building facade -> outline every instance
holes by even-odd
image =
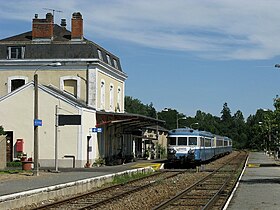
[[[86,101],[88,105],[98,110],[124,112],[124,101],[125,81],[127,76],[122,70],[120,63],[119,58],[98,45],[84,38],[83,33],[83,19],[81,14],[77,12],[72,14],[72,20],[71,31],[66,30],[66,21],[62,20],[61,25],[54,24],[52,14],[48,13],[44,19],[39,19],[36,14],[32,24],[32,31],[4,39],[0,40],[0,96],[3,96],[32,80],[35,72],[39,75],[39,83],[47,85],[51,84],[72,95],[76,98]],[[61,63],[61,67],[53,68],[47,65],[58,62]]]
[[[146,126],[155,125],[163,122],[152,118],[125,113],[124,109],[125,83],[127,76],[122,69],[119,58],[99,45],[85,38],[83,32],[83,18],[80,12],[74,12],[71,19],[71,30],[67,30],[66,20],[62,19],[60,25],[54,24],[52,13],[47,13],[45,18],[40,19],[37,14],[33,19],[31,31],[0,40],[0,106],[1,118],[0,122],[7,134],[7,148],[11,148],[7,154],[7,161],[11,161],[18,157],[17,144],[18,140],[23,140],[24,145],[22,153],[27,153],[28,157],[34,157],[34,147],[33,140],[35,99],[34,86],[35,75],[38,76],[39,86],[39,116],[44,124],[39,129],[39,162],[42,167],[54,167],[54,158],[57,154],[58,162],[60,167],[68,167],[72,165],[76,167],[90,166],[96,159],[103,158],[108,162],[113,161],[115,157],[127,157],[134,158],[138,152],[134,142],[142,138],[142,134],[134,135],[140,129]],[[81,125],[74,126],[60,126],[56,132],[56,114],[67,115],[81,115]],[[59,134],[58,140],[55,137]]]

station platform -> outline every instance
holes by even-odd
[[[125,173],[129,174],[137,172],[145,172],[159,169],[165,161],[163,160],[137,160],[139,161],[123,164],[124,165],[107,166],[87,168],[60,168],[58,173],[50,169],[40,169],[39,176],[32,176],[31,172],[25,177],[17,179],[9,179],[0,180],[0,209],[15,209],[16,207],[29,205],[31,203],[37,203],[46,200],[51,200],[59,196],[69,195],[73,193],[82,193],[95,187],[99,187],[103,184],[111,181],[115,175],[120,175]],[[13,177],[13,174],[9,175]]]
[[[164,161],[158,160],[139,160],[139,161],[127,163],[127,164],[111,166],[106,166],[87,168],[60,168],[58,173],[51,169],[40,169],[39,176],[36,176],[28,177],[28,179],[21,179],[0,181],[0,196],[12,194],[26,191],[45,187],[67,183],[97,177],[104,176],[109,174],[113,174],[125,171],[127,171],[139,168],[143,168],[151,166],[155,169],[158,169]]]
[[[268,156],[262,152],[250,152],[248,160],[242,176],[239,182],[235,192],[231,200],[228,205],[224,208],[228,210],[252,209],[256,210],[257,209],[280,209],[280,161]]]

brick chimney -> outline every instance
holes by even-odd
[[[38,14],[35,14],[35,18],[33,19],[32,28],[32,40],[52,40],[53,38],[53,16],[51,13],[47,13],[45,19],[38,19]]]
[[[83,21],[82,16],[80,12],[76,12],[72,14],[71,27],[71,40],[76,41],[84,40],[83,39]]]

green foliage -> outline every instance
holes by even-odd
[[[112,184],[122,184],[127,182],[131,180],[134,180],[142,178],[148,176],[152,174],[152,172],[147,172],[145,173],[139,173],[127,174],[116,176],[114,178],[112,182]]]
[[[7,167],[21,167],[22,166],[22,162],[16,161],[12,161],[14,162],[7,162]]]
[[[99,159],[98,157],[92,165],[95,166],[101,166],[105,165],[105,160],[103,158],[99,157]]]
[[[0,135],[4,135],[5,134],[4,129],[1,125],[0,127]]]
[[[126,112],[131,113],[138,114],[150,117],[156,118],[156,112],[155,108],[154,108],[152,103],[148,104],[150,105],[145,105],[138,99],[134,99],[130,96],[125,96],[125,108]]]
[[[272,150],[280,146],[280,98],[276,97],[274,100],[274,104],[275,110],[263,110],[261,109],[257,110],[255,115],[250,115],[245,122],[245,120],[242,112],[239,110],[232,115],[229,107],[227,103],[224,103],[222,108],[220,117],[211,115],[211,114],[203,112],[199,110],[196,113],[195,117],[186,117],[184,114],[180,113],[175,109],[171,109],[163,110],[157,113],[152,103],[149,105],[144,105],[140,100],[127,96],[126,95],[125,100],[126,112],[139,114],[155,118],[158,116],[158,119],[166,121],[165,128],[171,130],[177,128],[177,123],[179,128],[188,127],[195,129],[208,131],[214,134],[225,136],[227,136],[233,140],[233,146],[238,149],[264,150],[265,149]]]

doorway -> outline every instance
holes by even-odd
[[[6,138],[6,161],[8,162],[12,162],[13,160],[13,131],[7,131],[5,132]]]

